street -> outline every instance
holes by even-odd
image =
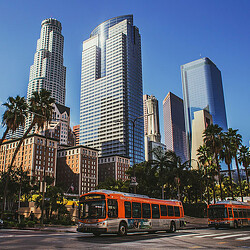
[[[100,237],[96,237],[91,234],[85,234],[74,232],[56,232],[40,231],[26,230],[4,229],[0,230],[0,249],[55,249],[59,248],[72,249],[87,249],[85,248],[98,249],[102,248],[107,249],[166,249],[170,248],[175,249],[201,248],[220,249],[250,248],[250,228],[245,228],[236,230],[223,229],[219,230],[211,229],[188,229],[179,231],[175,233],[158,232],[154,234],[146,233],[131,233],[124,237],[119,237],[116,235],[101,235]]]

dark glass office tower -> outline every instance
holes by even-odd
[[[170,92],[169,92],[165,98],[163,102],[163,107],[164,127],[165,143],[167,150],[171,150],[175,152],[177,156],[181,157],[182,162],[186,162],[187,160],[186,134],[185,131],[184,113],[183,108],[183,100],[177,96]]]
[[[223,128],[223,130],[227,130],[227,122],[223,90],[221,74],[220,70],[216,66],[209,58],[206,57],[186,64],[181,66],[182,82],[183,89],[184,105],[185,125],[188,141],[188,148],[189,156],[191,151],[192,125],[192,121],[194,118],[194,112],[205,109],[212,115],[214,125],[217,124]]]
[[[89,39],[83,42],[82,60],[80,122],[80,144],[99,149],[100,156],[119,155],[133,158],[133,130],[132,121],[136,118],[143,115],[142,71],[141,62],[141,39],[138,28],[133,25],[133,15],[126,15],[110,19],[102,23],[93,30]],[[136,120],[135,135],[135,162],[140,162],[144,160],[144,154],[143,119]]]

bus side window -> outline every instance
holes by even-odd
[[[180,217],[180,210],[178,206],[174,206],[174,209],[175,217]]]
[[[250,209],[246,209],[248,210],[248,218],[250,218]]]
[[[142,203],[142,217],[145,218],[151,218],[151,213],[150,204],[144,203]]]
[[[247,209],[244,209],[244,218],[248,218],[247,215],[248,217],[247,213]]]
[[[168,216],[174,216],[174,213],[173,206],[167,206],[168,212]]]
[[[153,204],[151,205],[152,207],[152,218],[160,218],[159,207],[159,205],[157,204]]]
[[[167,209],[166,205],[160,205],[161,215],[162,216],[167,216]]]
[[[228,208],[228,210],[229,218],[233,218],[232,209],[233,208]]]
[[[118,217],[118,205],[117,200],[113,199],[108,199],[108,217],[113,218],[114,218]]]
[[[125,212],[125,218],[131,218],[131,202],[126,201],[124,202]]]
[[[234,208],[233,211],[235,219],[236,218],[238,218],[238,213],[237,208]]]
[[[141,203],[133,202],[132,203],[132,217],[135,218],[141,218]]]
[[[243,213],[243,209],[238,209],[239,213],[239,218],[243,218],[244,217]]]

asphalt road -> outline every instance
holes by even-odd
[[[132,233],[125,237],[119,237],[115,235],[103,235],[99,237],[96,237],[91,234],[56,232],[50,232],[26,230],[0,230],[0,249],[55,249],[59,248],[70,249],[130,249],[186,249],[190,248],[219,249],[250,248],[250,228],[242,228],[244,229],[232,230],[226,229],[222,230],[208,229],[186,230],[182,230],[175,233],[171,233],[159,232],[154,234],[144,233]]]

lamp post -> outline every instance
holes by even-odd
[[[151,114],[147,114],[142,116],[137,117],[133,120],[129,120],[131,123],[132,121],[133,127],[133,177],[131,177],[131,179],[130,186],[133,187],[134,191],[132,192],[136,193],[136,186],[139,184],[136,182],[135,169],[135,147],[134,149],[135,144],[134,139],[135,141],[135,128],[136,122],[138,119],[146,117],[155,114],[153,113],[149,113]]]

